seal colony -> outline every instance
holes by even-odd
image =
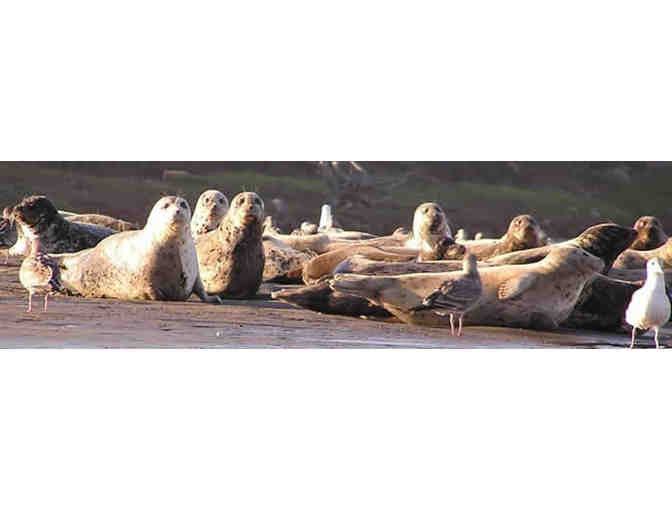
[[[341,228],[329,203],[322,206],[318,222],[305,221],[289,235],[283,234],[271,216],[266,217],[262,198],[257,193],[241,192],[230,203],[222,192],[210,189],[200,194],[192,216],[188,201],[178,196],[163,197],[154,204],[143,228],[112,216],[59,211],[47,197],[35,194],[4,210],[0,222],[0,245],[9,246],[8,255],[23,256],[18,278],[28,293],[28,311],[32,313],[32,296],[45,293],[44,312],[48,311],[48,296],[58,293],[74,296],[137,300],[186,301],[194,294],[205,303],[223,303],[222,299],[254,299],[263,281],[302,284],[297,288],[272,290],[271,298],[323,313],[401,322],[417,326],[450,329],[450,334],[460,336],[471,326],[494,326],[540,330],[567,328],[606,330],[635,337],[653,328],[655,344],[659,345],[659,328],[669,320],[672,269],[672,242],[655,216],[640,217],[631,228],[611,223],[591,226],[571,240],[553,244],[534,217],[524,213],[512,219],[503,237],[470,241],[464,229],[454,238],[448,217],[438,202],[422,202],[413,212],[410,231],[401,226],[385,236]]]

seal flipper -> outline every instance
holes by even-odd
[[[210,295],[206,292],[202,281],[198,273],[192,292],[195,293],[203,302],[210,303],[222,304],[222,301],[219,295]]]
[[[530,288],[536,281],[538,275],[534,273],[529,273],[524,275],[508,279],[501,284],[498,289],[498,298],[501,300],[511,299],[521,294]]]

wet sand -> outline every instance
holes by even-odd
[[[125,301],[57,296],[50,298],[48,312],[42,312],[43,297],[34,298],[33,313],[27,313],[27,293],[18,280],[20,258],[10,258],[9,265],[4,265],[5,249],[0,251],[0,348],[80,348],[85,347],[108,348],[222,348],[452,348],[627,347],[631,339],[626,334],[609,334],[591,331],[564,330],[552,332],[542,332],[509,328],[481,327],[466,327],[462,338],[451,337],[448,331],[395,323],[327,315],[293,307],[270,299],[270,290],[287,286],[264,284],[257,299],[250,300],[226,300],[223,305],[207,305],[194,297],[188,302]],[[637,347],[654,347],[652,336],[648,334],[637,341]],[[672,328],[663,332],[662,345],[672,344]]]

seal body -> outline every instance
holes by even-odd
[[[173,196],[160,198],[153,208],[145,226],[142,230],[117,233],[106,238],[94,247],[72,254],[53,255],[60,268],[62,284],[71,292],[90,297],[103,297],[127,300],[151,300],[184,301],[194,292],[205,302],[219,301],[216,297],[206,296],[199,276],[197,254],[189,228],[190,210],[186,200]]]
[[[485,260],[492,257],[526,249],[536,248],[545,245],[545,238],[543,232],[535,218],[530,215],[518,215],[510,223],[506,233],[501,239],[491,240],[467,241],[463,242],[469,252],[475,254],[479,260]]]
[[[659,258],[664,268],[672,266],[672,239],[669,239],[665,244],[655,249],[642,251],[630,249],[626,250],[618,256],[613,265],[613,269],[623,270],[642,269],[646,268],[649,261],[655,258]]]
[[[68,221],[78,223],[83,223],[91,225],[95,225],[107,228],[112,229],[118,232],[133,230],[137,230],[139,228],[132,223],[124,220],[101,214],[79,214],[77,215],[69,215],[65,217]]]
[[[30,242],[34,237],[39,237],[41,249],[47,253],[71,253],[96,246],[103,239],[118,232],[113,229],[92,225],[68,221],[60,214],[49,200],[43,196],[31,196],[23,200],[13,208],[13,216],[20,230],[16,244],[10,250],[11,255],[28,255],[30,248]]]
[[[514,266],[486,267],[479,270],[483,293],[476,306],[464,315],[464,325],[485,325],[543,329],[553,329],[569,317],[586,283],[593,279],[605,264],[598,258],[579,248],[567,246],[557,246],[542,261],[533,264]],[[389,277],[350,275],[335,275],[331,285],[334,290],[366,298],[371,302],[382,306],[401,320],[410,324],[438,327],[450,327],[448,319],[422,308],[423,300],[446,280],[459,277],[461,272],[414,274]]]
[[[200,195],[193,213],[191,223],[191,231],[194,238],[212,231],[216,229],[228,210],[229,205],[227,197],[218,190],[206,190]]]
[[[208,293],[231,298],[249,298],[256,294],[262,282],[265,262],[264,248],[262,242],[262,226],[264,219],[264,204],[259,196],[252,192],[243,192],[234,197],[227,213],[216,230],[198,237],[196,242],[201,278]]]

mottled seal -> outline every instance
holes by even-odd
[[[191,222],[191,231],[194,238],[212,231],[216,229],[225,215],[229,207],[228,199],[224,194],[217,190],[210,189],[203,192],[200,196],[195,207]]]
[[[656,216],[642,216],[636,220],[633,227],[637,232],[637,237],[630,247],[630,249],[637,250],[653,250],[663,245],[668,241],[668,237],[665,232],[661,221]]]
[[[582,249],[569,246],[555,246],[544,259],[536,263],[523,265],[488,267],[479,270],[483,288],[483,295],[476,307],[464,315],[465,325],[485,325],[515,327],[535,329],[553,329],[569,317],[586,283],[593,279],[604,266],[603,261]],[[401,320],[410,324],[438,327],[449,326],[449,321],[431,311],[417,309],[428,294],[438,287],[447,279],[455,277],[455,273],[428,273],[386,277],[338,274],[332,279],[330,285],[333,290],[366,298],[374,304],[382,306]]]
[[[591,226],[575,238],[564,242],[510,253],[490,258],[486,261],[492,265],[528,264],[542,260],[555,246],[573,246],[581,248],[598,257],[604,261],[603,274],[607,274],[620,254],[630,245],[637,235],[636,230],[613,223],[607,223]]]
[[[18,234],[17,233],[17,228],[12,216],[12,207],[5,207],[0,218],[0,247],[11,247],[16,243]]]
[[[187,201],[175,196],[165,196],[156,203],[150,213],[144,229],[117,233],[104,239],[94,247],[73,254],[51,255],[59,264],[63,286],[70,292],[90,297],[103,297],[127,300],[150,300],[185,301],[195,292],[203,302],[215,303],[220,302],[218,296],[208,296],[199,277],[199,269],[196,251],[190,229],[191,212]]]
[[[376,260],[384,260],[394,262],[416,258],[420,261],[455,259],[461,261],[466,251],[464,246],[454,242],[445,214],[439,205],[435,203],[422,203],[415,209],[413,220],[413,230],[409,233],[395,232],[393,235],[370,239],[356,244],[332,245],[332,250],[313,259],[304,267],[304,282],[310,284],[328,275],[332,274],[338,265],[350,256],[363,253],[367,247],[374,247],[390,253],[390,257],[377,257]]]
[[[20,267],[19,276],[20,282],[29,293],[27,313],[32,311],[32,296],[37,292],[45,292],[44,305],[44,311],[46,312],[48,308],[48,297],[51,292],[58,291],[62,291],[62,285],[60,281],[60,272],[57,263],[48,255],[42,251],[39,236],[32,239],[30,254],[23,261]]]
[[[68,221],[78,223],[82,223],[99,226],[112,229],[118,232],[133,230],[137,230],[139,227],[133,223],[120,219],[105,215],[91,213],[93,214],[72,214],[64,217]]]
[[[660,258],[664,268],[668,268],[672,267],[672,237],[665,244],[655,249],[642,251],[629,249],[624,251],[615,261],[613,265],[614,269],[624,270],[639,269],[644,269],[647,265],[648,261],[654,258]]]
[[[516,217],[512,219],[504,236],[500,239],[492,240],[464,241],[463,243],[469,252],[475,254],[479,260],[485,260],[492,257],[522,250],[539,247],[545,245],[545,239],[542,235],[542,230],[534,217],[530,215],[524,214]]]
[[[101,240],[118,232],[112,229],[87,224],[68,221],[60,215],[52,203],[44,196],[31,196],[24,199],[13,208],[13,217],[20,229],[17,241],[9,251],[10,255],[28,255],[30,247],[29,241],[36,236],[40,239],[41,249],[48,253],[71,253],[96,246]]]
[[[268,236],[263,236],[263,244],[265,259],[263,275],[263,281],[268,282],[295,283],[301,283],[303,267],[310,259],[317,255],[309,252],[302,252],[294,249],[278,240]]]
[[[262,282],[265,262],[264,248],[262,242],[262,226],[264,219],[264,205],[262,199],[255,192],[241,192],[232,199],[229,210],[216,230],[200,236],[195,240],[201,277],[207,292],[230,298],[249,298],[256,294]]]

